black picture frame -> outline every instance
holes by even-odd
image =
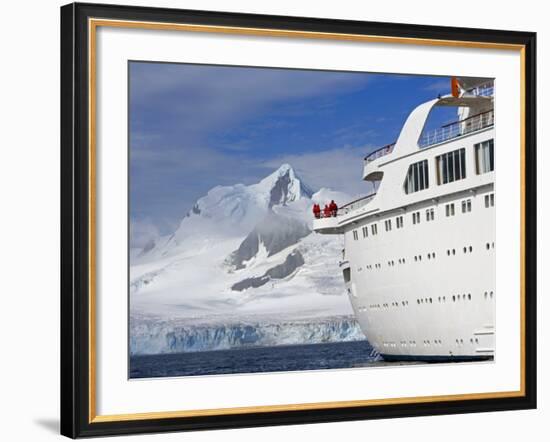
[[[229,428],[433,415],[536,408],[536,140],[536,33],[524,32],[323,19],[157,8],[72,3],[61,8],[61,303],[61,434],[72,438],[124,434]],[[173,417],[95,421],[91,412],[93,405],[90,389],[94,387],[90,374],[90,265],[91,247],[88,233],[90,228],[89,141],[89,22],[90,18],[167,23],[176,23],[343,34],[386,36],[390,37],[518,45],[522,46],[524,61],[524,239],[523,273],[524,307],[524,394],[520,396],[429,402],[416,402],[395,404],[278,411],[191,417]]]

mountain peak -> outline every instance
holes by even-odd
[[[292,171],[290,172],[294,173],[294,170],[291,165],[287,163],[283,163],[277,170],[278,173],[283,174],[287,172],[288,171]]]
[[[283,163],[279,168],[261,181],[258,186],[269,190],[269,206],[270,208],[276,205],[285,205],[291,202],[296,201],[302,197],[310,198],[313,193],[311,189],[297,176],[291,165],[287,163]]]
[[[279,168],[261,180],[259,184],[265,183],[266,184],[271,184],[275,182],[279,178],[286,175],[290,176],[291,178],[295,178],[296,175],[294,170],[291,165],[287,163],[283,163]]]

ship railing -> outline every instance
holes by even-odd
[[[494,111],[490,110],[443,126],[439,128],[426,133],[421,138],[418,145],[422,148],[441,143],[451,139],[465,135],[494,125]]]
[[[366,196],[359,198],[348,203],[338,208],[335,212],[333,211],[329,214],[325,215],[323,209],[317,218],[331,218],[345,215],[364,206],[370,202],[374,197],[377,193],[373,193]]]
[[[365,157],[364,159],[367,163],[375,160],[392,152],[396,143],[395,142],[390,144],[389,144],[382,147],[374,151]]]
[[[494,95],[494,86],[490,85],[483,85],[467,90],[464,94],[464,96],[481,96],[490,97]]]
[[[495,94],[495,90],[494,86],[479,86],[472,89],[467,90],[465,94],[466,95],[474,95],[480,97],[491,97]]]
[[[375,192],[352,201],[346,204],[339,208],[338,214],[344,215],[350,212],[358,209],[364,206],[370,202],[375,196],[377,192]]]

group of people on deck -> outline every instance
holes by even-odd
[[[333,217],[337,216],[338,208],[338,207],[334,200],[330,200],[332,201],[328,204],[325,204],[324,208],[322,211],[319,204],[314,204],[313,207],[313,213],[315,218],[328,217]]]

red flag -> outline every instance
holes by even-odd
[[[451,92],[453,97],[458,98],[459,96],[459,92],[460,90],[458,81],[456,77],[452,77],[451,82]]]

